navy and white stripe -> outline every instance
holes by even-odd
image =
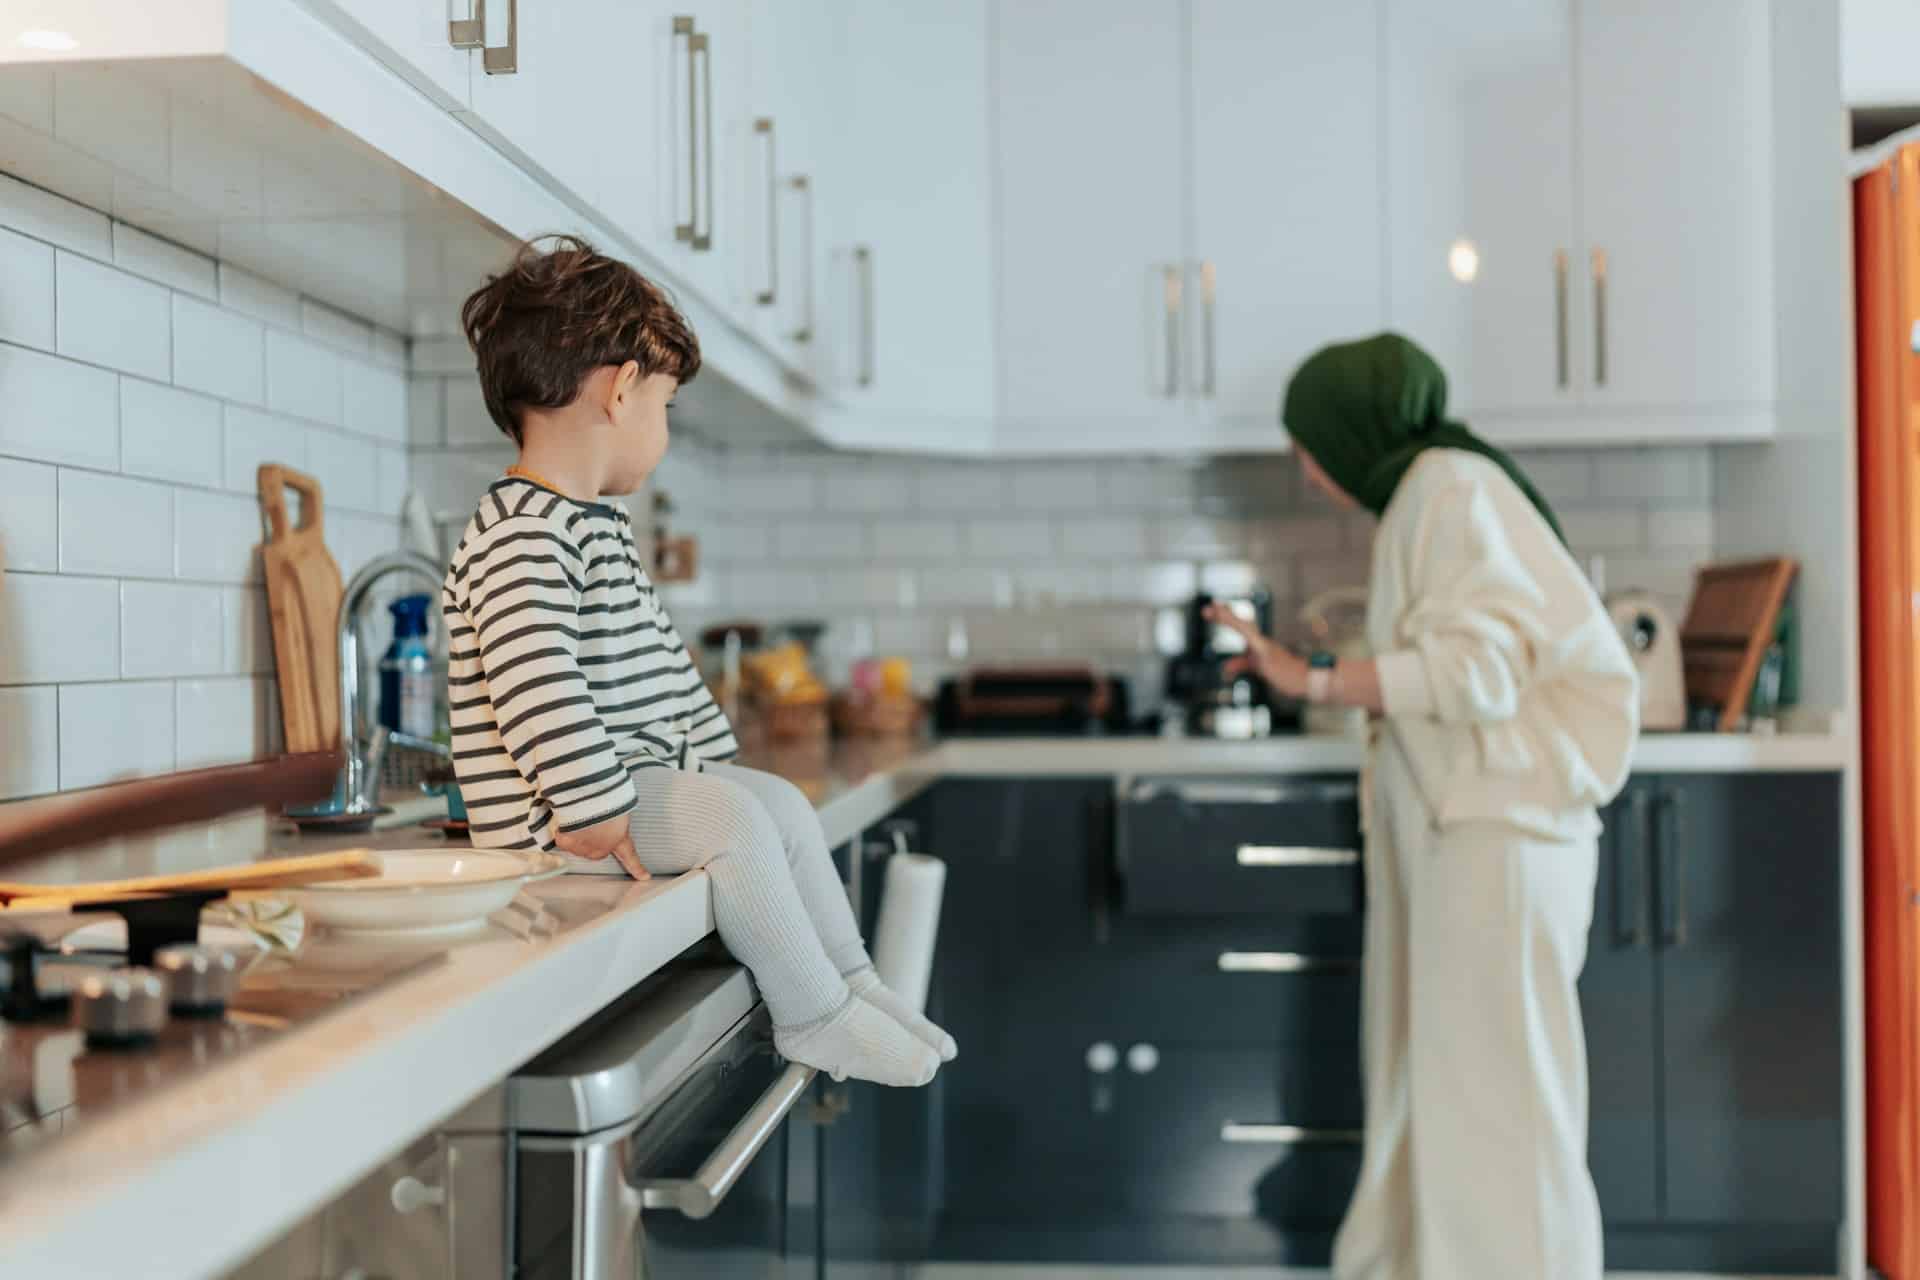
[[[617,507],[576,501],[523,479],[508,476],[485,494],[456,551],[441,596],[449,634],[449,686],[453,755],[476,846],[552,850],[554,832],[582,829],[632,810],[636,798],[629,770],[646,767],[698,770],[703,761],[729,760],[738,752],[731,726],[707,689],[641,565],[629,516]]]

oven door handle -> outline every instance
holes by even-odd
[[[720,1144],[710,1153],[693,1177],[685,1179],[642,1179],[631,1184],[643,1209],[673,1209],[694,1220],[705,1219],[717,1209],[815,1080],[816,1070],[794,1062],[788,1065]]]

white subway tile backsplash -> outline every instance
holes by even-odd
[[[257,405],[265,403],[264,329],[258,321],[178,293],[173,297],[173,380],[176,384],[226,399]]]
[[[368,322],[354,318],[325,305],[303,298],[301,302],[301,326],[306,333],[332,345],[362,355],[371,354],[373,328]]]
[[[1018,568],[1015,572],[1016,595],[1020,606],[1030,608],[1044,608],[1092,603],[1110,599],[1112,594],[1112,572],[1104,566],[1082,564],[1078,565],[1050,565]]]
[[[59,567],[62,574],[108,574],[150,578],[171,577],[173,532],[173,490],[157,483],[62,468],[58,480],[59,518]]]
[[[1580,553],[1597,552],[1639,548],[1647,544],[1646,514],[1637,508],[1623,507],[1599,508],[1571,508],[1559,510],[1556,514],[1569,545]]]
[[[52,466],[0,458],[0,566],[18,572],[54,572],[58,566],[58,511],[56,469]]]
[[[791,458],[781,458],[770,462],[755,461],[729,464],[727,477],[730,510],[742,518],[757,518],[769,513],[812,511],[819,505],[819,479],[812,468]]]
[[[309,431],[296,422],[270,414],[229,404],[224,411],[224,481],[227,489],[257,493],[259,467],[269,462],[305,471],[309,469]]]
[[[128,581],[121,585],[121,671],[124,680],[214,674],[223,668],[224,625],[221,589],[209,586]]]
[[[920,577],[910,571],[899,569],[827,569],[810,572],[805,583],[790,579],[782,597],[789,608],[819,605],[903,609],[912,609],[922,602],[923,596]],[[813,594],[806,590],[810,583],[816,588]]]
[[[0,579],[0,685],[115,679],[119,665],[119,595],[117,583],[108,580],[11,573]]]
[[[1341,520],[1332,516],[1304,517],[1256,521],[1250,530],[1249,549],[1256,557],[1271,558],[1287,555],[1318,555],[1339,550],[1345,545],[1346,539]]]
[[[1683,500],[1706,500],[1710,495],[1710,467],[1707,451],[1700,449],[1641,449],[1600,452],[1593,459],[1594,486],[1593,497],[1600,499],[1648,502]]]
[[[1646,516],[1646,546],[1655,549],[1677,547],[1711,549],[1714,543],[1714,523],[1711,508],[1693,509],[1652,509]]]
[[[180,489],[175,495],[175,525],[174,568],[178,578],[200,582],[232,584],[259,582],[261,574],[258,547],[263,537],[257,499]]]
[[[221,672],[232,675],[263,674],[273,670],[271,622],[264,589],[256,587],[226,587],[220,589],[222,626]]]
[[[217,488],[223,478],[223,451],[220,403],[212,399],[154,382],[124,376],[119,380],[122,468],[129,475]]]
[[[1196,486],[1193,469],[1181,464],[1114,462],[1105,465],[1102,476],[1102,507],[1110,511],[1137,510],[1190,511],[1194,509]]]
[[[63,790],[94,786],[121,779],[171,771],[175,761],[175,689],[171,681],[65,685],[59,690],[60,785]]]
[[[1312,599],[1327,590],[1338,587],[1365,586],[1370,578],[1370,563],[1366,557],[1349,555],[1304,558],[1297,562],[1297,581],[1295,594],[1304,601]]]
[[[342,359],[336,351],[320,343],[276,329],[268,329],[265,336],[268,405],[273,411],[299,418],[338,426],[341,420],[342,388]]]
[[[1298,464],[1292,457],[1236,457],[1215,460],[1198,470],[1195,477],[1195,510],[1212,515],[1233,516],[1266,516],[1295,506],[1298,500]]]
[[[788,520],[778,526],[775,551],[778,559],[800,562],[830,562],[860,560],[867,556],[869,544],[866,524],[855,521],[811,520]]]
[[[0,230],[0,339],[50,350],[55,344],[55,281],[54,250],[46,244],[8,231]]]
[[[965,543],[970,554],[976,559],[1009,559],[1020,560],[1051,557],[1057,548],[1053,523],[1043,518],[1004,515],[969,520],[966,525]]]
[[[1202,558],[1246,555],[1250,545],[1249,525],[1246,521],[1198,516],[1164,517],[1154,523],[1151,534],[1152,551],[1156,556]]]
[[[413,447],[434,447],[446,444],[444,403],[445,379],[438,377],[415,377],[408,377],[406,412],[407,440]]]
[[[246,762],[269,755],[269,713],[272,686],[269,681],[243,677],[182,681],[177,685],[176,718],[176,766],[183,769]]]
[[[215,260],[194,251],[120,222],[114,222],[112,230],[113,260],[119,267],[170,287],[209,299],[219,297]]]
[[[400,370],[346,358],[343,362],[343,409],[341,421],[348,430],[395,444],[407,443],[409,410],[407,380]]]
[[[898,512],[908,510],[911,502],[910,467],[894,462],[849,463],[829,469],[824,479],[822,498],[823,509],[836,514],[867,512]]]
[[[416,375],[451,376],[472,380],[476,366],[475,355],[464,337],[442,337],[438,338],[416,338],[411,345],[410,371]]]
[[[926,572],[920,579],[920,600],[930,605],[990,606],[997,608],[1009,608],[1015,603],[1017,592],[1014,572],[1010,569],[962,566],[944,566]]]
[[[56,346],[62,355],[156,379],[168,378],[170,342],[169,293],[165,288],[125,272],[61,250],[56,256]]]
[[[914,510],[948,511],[969,515],[980,515],[1005,509],[1010,501],[1011,485],[1008,472],[995,463],[946,463],[934,462],[921,465],[915,478]]]
[[[1013,468],[1012,490],[1014,505],[1026,509],[1053,512],[1076,509],[1095,509],[1101,505],[1100,473],[1097,464],[1069,464],[1035,463]]]
[[[104,215],[7,175],[0,173],[0,224],[40,240],[103,259],[111,257],[111,237],[109,219]]]
[[[1189,599],[1198,588],[1198,566],[1190,562],[1125,564],[1110,569],[1110,594],[1113,599],[1147,605],[1158,605],[1178,603]]]
[[[728,564],[760,562],[770,559],[773,553],[772,528],[765,524],[727,520],[719,523],[693,522],[693,529],[700,536],[701,554],[705,558]]]
[[[511,444],[510,439],[495,425],[488,412],[477,380],[465,379],[446,382],[444,392],[444,430],[447,443],[453,445],[491,444],[497,442]]]
[[[879,520],[873,524],[871,533],[873,553],[877,556],[907,560],[947,560],[958,554],[960,543],[959,525],[955,521]]]
[[[58,789],[58,715],[57,692],[52,686],[27,688],[0,688],[0,762],[0,801],[51,793]]]
[[[306,447],[307,457],[306,469],[322,486],[328,507],[369,511],[381,509],[379,479],[376,462],[378,450],[371,443],[339,433],[315,430],[307,433]],[[397,515],[398,502],[390,510]]]
[[[1142,518],[1098,517],[1060,522],[1061,550],[1069,557],[1102,560],[1141,560],[1149,554],[1148,523]]]
[[[44,461],[113,469],[119,466],[119,440],[117,382],[112,372],[22,348],[0,345],[0,428],[0,453]]]
[[[405,372],[408,362],[408,342],[404,336],[393,331],[376,327],[373,331],[371,353],[375,362],[384,367]]]
[[[282,327],[297,329],[300,324],[299,294],[225,262],[218,267],[219,301],[227,309]]]
[[[401,448],[376,448],[375,463],[378,479],[375,510],[387,514],[398,514],[411,487],[409,455]]]
[[[1516,455],[1516,459],[1531,482],[1551,504],[1581,502],[1593,494],[1593,460],[1590,455],[1574,453],[1549,453],[1536,451]]]

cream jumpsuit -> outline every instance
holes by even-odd
[[[1601,1220],[1587,1161],[1586,1049],[1576,985],[1584,961],[1596,870],[1599,807],[1621,788],[1637,729],[1637,683],[1632,662],[1578,568],[1518,489],[1495,467],[1474,455],[1434,449],[1412,467],[1383,517],[1375,545],[1369,635],[1380,666],[1385,715],[1374,731],[1363,798],[1368,911],[1363,977],[1366,1136],[1362,1175],[1333,1253],[1336,1280],[1600,1280]]]

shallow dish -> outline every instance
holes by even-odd
[[[380,852],[380,876],[310,885],[286,891],[287,898],[299,906],[309,923],[339,932],[376,933],[429,930],[450,934],[484,925],[488,916],[510,903],[524,885],[548,868],[512,854],[494,851],[441,849]]]

